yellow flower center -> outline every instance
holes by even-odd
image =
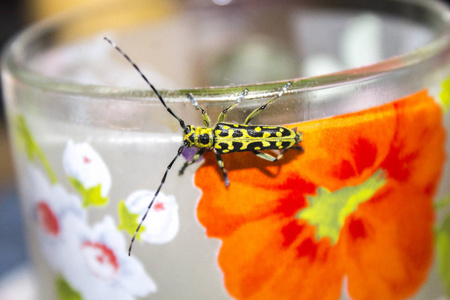
[[[308,206],[298,212],[296,217],[305,220],[310,224],[316,228],[316,240],[328,237],[334,245],[339,237],[340,230],[344,224],[346,217],[357,209],[358,205],[370,199],[386,182],[384,171],[379,170],[364,182],[356,186],[348,186],[332,192],[323,187],[318,187],[316,195],[307,197]]]

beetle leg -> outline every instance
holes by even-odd
[[[221,156],[215,149],[214,151],[216,156],[217,162],[219,166],[223,173],[224,178],[225,186],[228,187],[230,183],[228,176],[228,174],[225,168],[224,169],[224,164]]]
[[[207,113],[204,109],[200,107],[195,99],[191,93],[190,93],[186,95],[190,101],[197,110],[201,110],[203,122],[204,122],[205,127],[209,127],[210,125],[210,119]]]
[[[290,86],[292,82],[288,82],[281,90],[278,94],[271,98],[268,102],[254,110],[252,113],[250,113],[246,119],[244,124],[246,125],[254,118],[266,108],[271,102],[280,97],[285,93]]]
[[[186,161],[182,167],[179,171],[178,174],[179,176],[183,175],[187,167],[193,164],[200,159],[201,155],[205,152],[206,148],[202,148],[197,151],[192,160],[193,161]]]
[[[248,93],[248,89],[244,89],[242,93],[237,100],[236,103],[233,104],[229,106],[221,112],[218,118],[218,121],[216,122],[220,123],[223,122],[225,118],[228,111],[232,109],[240,103],[245,97]]]
[[[263,159],[273,162],[277,161],[281,159],[283,159],[282,158],[284,154],[288,149],[285,149],[281,150],[280,154],[276,157],[270,154],[258,151],[259,150],[252,150],[253,153],[257,156]]]

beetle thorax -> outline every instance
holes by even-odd
[[[207,148],[213,147],[214,140],[213,137],[213,129],[204,127],[196,127],[191,125],[187,125],[184,131],[183,136],[183,140],[184,144],[188,147]]]

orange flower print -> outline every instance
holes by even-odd
[[[267,162],[250,153],[237,153],[224,156],[224,162],[229,172],[231,186],[226,189],[213,154],[205,154],[205,162],[196,173],[195,182],[203,193],[197,209],[198,218],[207,231],[207,236],[222,239],[218,260],[228,292],[237,299],[340,299],[342,286],[352,299],[400,299],[413,295],[425,280],[432,261],[433,245],[433,197],[438,185],[445,156],[441,107],[424,91],[395,102],[361,112],[295,125],[303,132],[305,152],[288,151],[283,159],[277,163]]]

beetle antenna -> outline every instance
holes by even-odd
[[[183,144],[178,150],[177,154],[170,163],[167,167],[160,184],[147,208],[147,209],[138,226],[131,240],[128,252],[128,254],[130,257],[133,244],[140,229],[149,212],[153,205],[155,200],[159,193],[163,185],[164,184],[168,173],[171,168],[176,160],[182,153],[185,147]]]
[[[163,105],[170,114],[179,121],[181,127],[184,129],[186,128],[184,121],[175,114],[166,104],[163,98],[158,91],[151,83],[140,69],[127,54],[122,51],[115,43],[105,36],[104,39],[105,40],[118,51],[121,55],[125,57],[125,58],[139,73],[145,81],[155,93]]]

